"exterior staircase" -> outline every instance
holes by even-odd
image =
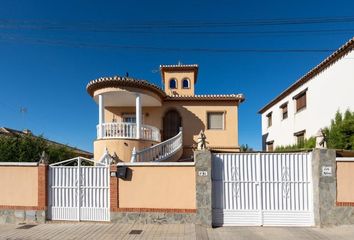
[[[165,141],[145,149],[138,151],[134,148],[132,152],[131,162],[151,162],[172,161],[170,162],[176,161],[181,157],[183,150],[183,138],[182,129],[181,127],[179,133],[175,136]]]

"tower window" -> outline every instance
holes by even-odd
[[[170,89],[176,89],[177,87],[177,83],[176,79],[172,79],[169,81],[169,85]]]
[[[190,84],[189,79],[184,79],[182,83],[183,89],[189,89],[190,88]]]

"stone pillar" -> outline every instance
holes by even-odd
[[[117,211],[117,210],[119,207],[118,188],[118,177],[116,176],[110,176],[110,211],[112,212]],[[111,165],[110,168],[110,172],[117,172],[117,166],[115,165]]]
[[[198,224],[207,227],[212,227],[212,190],[211,167],[211,152],[208,150],[198,150],[194,152],[194,156],[196,176],[196,206],[197,210],[196,215],[196,224]]]
[[[315,218],[315,222],[316,226],[323,226],[345,224],[354,224],[354,207],[336,206],[337,188],[336,154],[336,151],[332,149],[314,149],[312,157],[313,187],[314,214]]]
[[[136,125],[137,129],[136,132],[137,130],[136,138],[139,139],[141,138],[141,130],[142,114],[141,98],[140,94],[137,94],[136,97]]]
[[[99,103],[99,129],[98,134],[100,135],[96,137],[99,139],[102,138],[104,135],[103,130],[104,132],[104,127],[103,129],[102,125],[105,121],[104,110],[104,99],[102,94],[101,93],[98,97]]]

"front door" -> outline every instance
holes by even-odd
[[[165,115],[163,119],[163,139],[164,141],[171,138],[175,136],[179,133],[180,128],[182,125],[181,117],[179,113],[175,110],[169,110]]]

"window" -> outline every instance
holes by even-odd
[[[189,79],[183,79],[182,84],[183,89],[187,89],[190,88]]]
[[[285,103],[280,106],[281,110],[282,118],[283,120],[288,118],[288,102]]]
[[[306,95],[307,89],[304,90],[292,98],[295,100],[296,100],[296,112],[297,112],[305,108],[306,108],[307,102]]]
[[[136,115],[134,114],[123,114],[123,122],[128,123],[136,123]]]
[[[270,152],[274,151],[274,141],[268,141],[270,142],[266,142],[266,149],[269,153]]]
[[[305,136],[305,130],[304,130],[294,133],[294,135],[296,138],[296,140],[297,144],[300,148],[304,146]]]
[[[272,126],[272,112],[271,112],[266,115],[267,119],[267,126],[270,127]]]
[[[217,130],[223,130],[224,128],[224,113],[222,112],[210,112],[208,113],[207,114],[207,127],[208,129]]]
[[[177,83],[176,79],[171,79],[169,83],[170,90],[171,89],[176,89],[177,87]]]

